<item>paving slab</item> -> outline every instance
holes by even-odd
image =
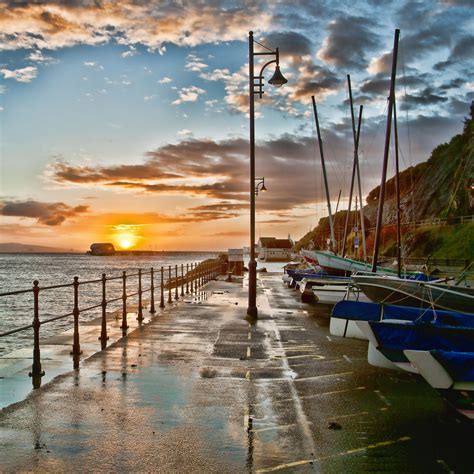
[[[382,472],[473,472],[474,464],[470,451],[474,440],[473,426],[460,419],[422,379],[412,374],[390,371],[369,366],[366,360],[367,342],[331,337],[328,331],[328,308],[301,302],[299,293],[287,288],[276,273],[260,273],[258,285],[259,321],[246,321],[247,291],[244,280],[211,281],[196,295],[188,295],[159,312],[145,324],[110,345],[107,349],[82,360],[80,369],[55,377],[22,401],[4,408],[0,414],[0,472],[34,471],[75,472],[123,471],[138,472]]]

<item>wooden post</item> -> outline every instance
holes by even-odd
[[[184,264],[181,264],[181,297],[184,297]]]

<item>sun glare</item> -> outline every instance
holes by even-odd
[[[112,227],[113,231],[109,236],[115,246],[122,250],[130,250],[135,248],[140,242],[143,238],[141,226],[137,225],[125,224],[117,224]]]
[[[133,242],[127,237],[120,237],[119,240],[119,246],[123,249],[128,249],[132,247],[133,246]]]

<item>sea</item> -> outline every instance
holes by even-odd
[[[161,266],[165,267],[165,281],[168,276],[168,267],[172,266],[172,278],[177,264],[181,275],[181,263],[186,270],[186,264],[197,263],[217,256],[219,252],[160,252],[153,255],[94,256],[83,254],[0,254],[0,293],[31,289],[34,280],[38,280],[40,289],[39,298],[39,313],[40,321],[71,313],[73,309],[73,287],[45,290],[40,290],[44,287],[72,283],[76,275],[80,281],[98,280],[104,272],[107,277],[120,277],[125,270],[129,274],[136,274],[140,268],[145,273],[142,279],[142,289],[150,288],[150,268],[155,270],[155,298],[159,305],[160,273]],[[0,334],[33,323],[33,293],[29,292],[24,294],[5,296],[0,296]],[[33,329],[28,329],[11,335],[0,337],[0,357],[20,348],[33,346]],[[102,297],[101,282],[79,285],[79,309],[100,304]],[[41,341],[58,334],[72,327],[74,318],[72,316],[42,325],[40,329]],[[121,298],[122,293],[122,278],[107,282],[107,299]],[[100,317],[101,309],[97,309],[81,313],[79,321],[83,322]],[[129,277],[127,281],[127,293],[137,292],[138,277]],[[107,306],[107,311],[119,310],[123,302],[119,300]],[[142,298],[149,300],[150,292],[146,292]]]

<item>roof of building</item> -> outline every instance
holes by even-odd
[[[293,243],[288,239],[284,239],[268,238],[267,242],[262,240],[264,239],[260,239],[262,243],[262,247],[268,248],[279,249],[290,249],[293,247]]]

